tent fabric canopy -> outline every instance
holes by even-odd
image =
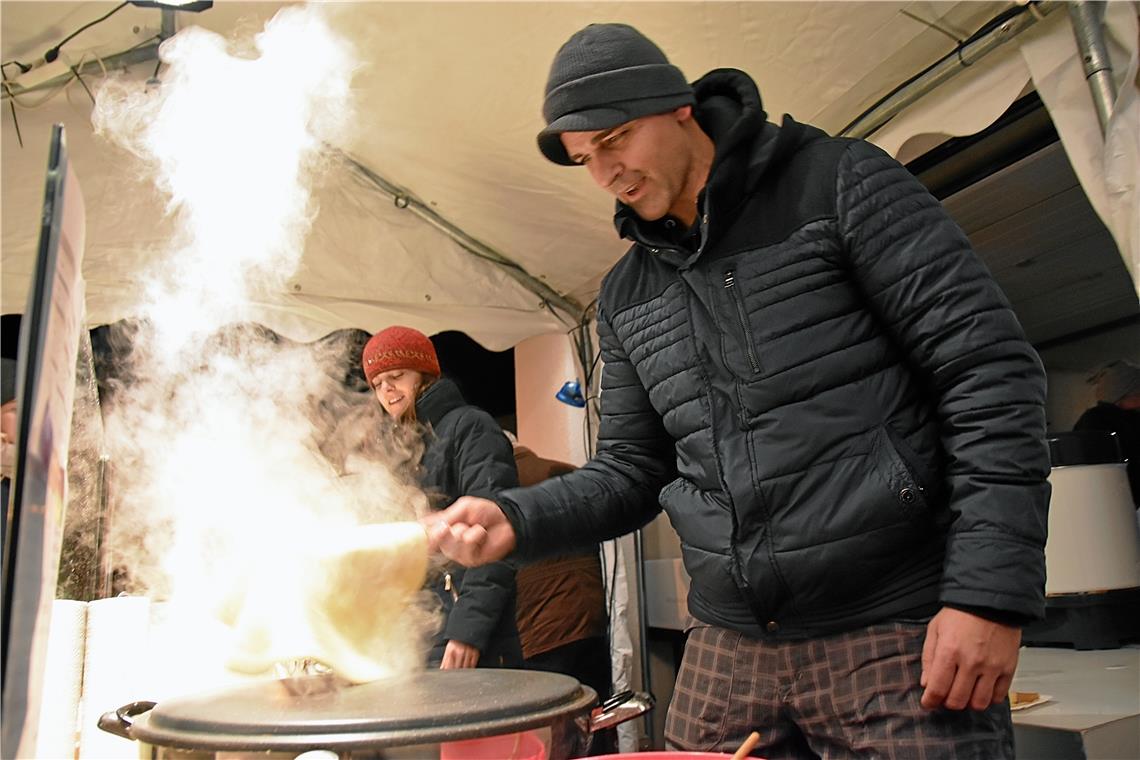
[[[612,204],[583,171],[549,165],[535,147],[543,84],[554,51],[574,31],[589,22],[620,21],[633,24],[657,41],[691,80],[718,66],[741,68],[755,77],[772,121],[787,113],[834,133],[901,82],[947,53],[1010,3],[928,2],[410,3],[325,4],[331,24],[354,46],[360,67],[352,83],[357,129],[338,148],[560,293],[586,305],[594,296],[602,276],[624,251],[609,221]],[[461,329],[491,349],[504,349],[530,336],[567,330],[567,320],[495,264],[474,256],[444,234],[401,208],[360,174],[342,163],[329,172],[316,192],[319,211],[299,268],[283,291],[259,295],[245,316],[298,340],[309,340],[344,326],[375,330],[396,321],[428,331]],[[71,152],[89,212],[85,264],[88,320],[93,326],[134,315],[141,282],[171,234],[160,198],[139,174],[134,159],[90,131],[91,102],[81,85],[73,83],[36,109],[16,108],[22,147],[10,112],[3,116],[3,312],[22,311],[36,240],[49,124],[65,123]],[[871,138],[895,153],[916,135],[938,133],[928,143],[986,127],[1028,86],[1028,72],[1013,47],[971,70],[950,101],[932,93]],[[73,30],[113,8],[113,3],[7,3],[0,4],[4,60],[32,61]],[[158,33],[159,11],[128,7],[65,45],[63,55],[73,63],[124,51]],[[201,14],[178,13],[178,25],[201,25],[227,36],[257,32],[282,4],[220,2]],[[1063,12],[1045,19],[1055,34],[1072,36]],[[144,80],[154,69],[146,62],[129,73]],[[955,118],[943,118],[948,102],[970,104],[951,108]],[[84,77],[95,91],[100,77]]]

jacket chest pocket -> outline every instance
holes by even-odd
[[[785,251],[765,250],[748,252],[731,260],[722,260],[710,274],[709,292],[719,326],[722,358],[728,370],[747,383],[807,365],[826,355],[838,352],[864,339],[866,330],[861,317],[855,316],[860,306],[857,292],[846,280],[846,276],[818,251],[810,248],[796,248]]]
[[[761,374],[765,366],[761,350],[762,340],[755,322],[757,318],[755,298],[749,296],[741,270],[734,264],[727,264],[714,271],[710,284],[711,298],[719,325],[720,351],[724,364],[734,375],[744,380],[753,380]]]
[[[741,350],[746,361],[746,368],[751,376],[758,375],[761,370],[758,346],[750,320],[742,289],[737,283],[736,270],[731,268],[724,271],[722,280],[727,302],[727,319],[730,323],[735,322]]]

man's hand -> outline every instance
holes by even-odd
[[[928,625],[922,656],[922,673],[919,684],[925,689],[920,703],[927,709],[945,708],[959,711],[968,706],[975,710],[982,710],[1005,699],[1017,664],[1021,637],[1020,628],[1000,624],[967,612],[947,607],[935,615]]]
[[[440,667],[441,670],[475,668],[479,662],[480,651],[473,646],[457,640],[452,639],[447,642]]]
[[[427,532],[430,550],[440,551],[449,558],[465,566],[472,567],[503,559],[516,547],[516,537],[513,528],[497,504],[489,500],[475,497],[463,496],[444,510],[427,515],[420,520]]]

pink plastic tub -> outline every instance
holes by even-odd
[[[709,752],[681,751],[650,751],[646,752],[622,753],[600,756],[609,760],[731,760],[732,754]]]
[[[546,760],[546,750],[543,742],[536,733],[529,731],[460,741],[445,742],[440,745],[440,760]]]

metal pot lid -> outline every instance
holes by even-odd
[[[225,750],[294,750],[316,748],[342,749],[404,746],[494,735],[549,725],[554,719],[589,709],[597,700],[594,692],[569,676],[545,672],[501,669],[470,669],[424,672],[352,686],[329,675],[261,682],[240,687],[165,701],[130,722],[130,737],[158,745],[192,749]]]

